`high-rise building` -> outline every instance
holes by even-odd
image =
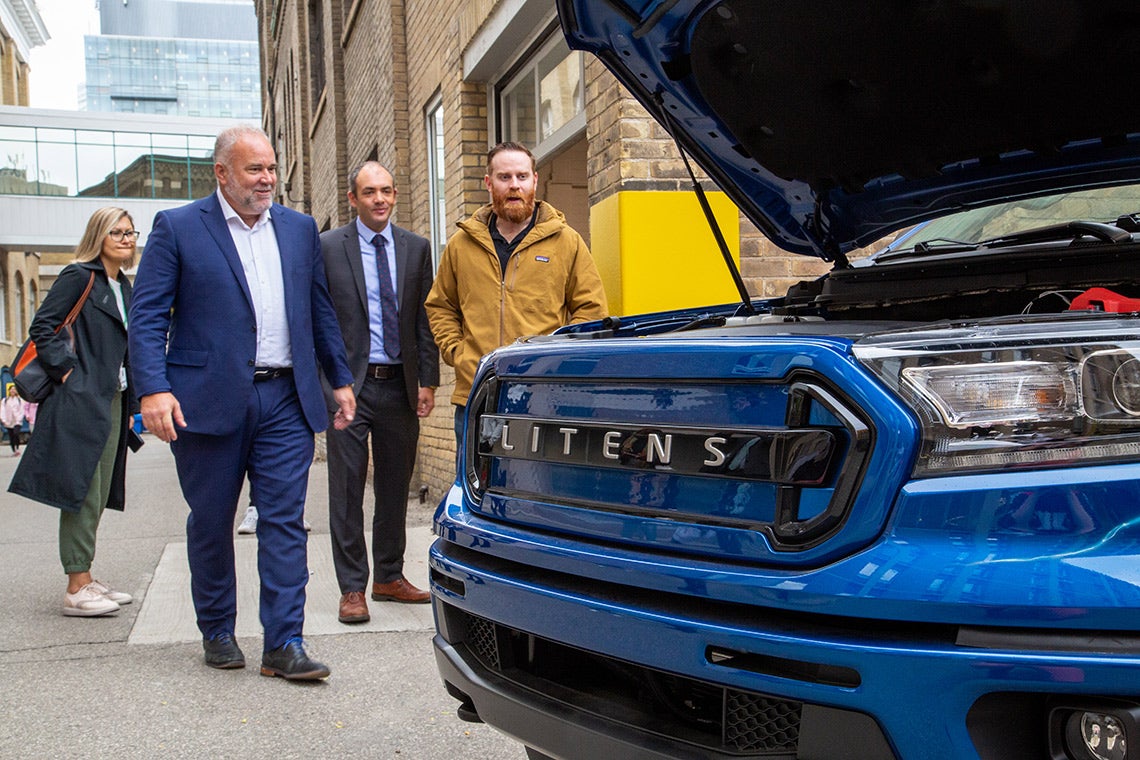
[[[260,71],[257,22],[253,0],[119,0],[99,3],[101,35],[85,35],[86,67],[85,110],[189,116],[237,118],[259,123],[261,115]]]

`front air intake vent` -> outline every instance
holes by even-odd
[[[450,628],[464,630],[464,657],[474,669],[493,673],[496,681],[508,683],[530,697],[536,694],[555,700],[562,709],[584,713],[659,737],[665,737],[724,756],[788,760],[798,757],[840,757],[841,748],[858,747],[860,760],[897,760],[874,721],[864,714],[790,700],[670,673],[562,644],[476,616],[446,603],[440,608]]]
[[[738,752],[794,753],[798,744],[801,708],[800,703],[729,689],[725,694],[724,727],[725,745]]]
[[[489,621],[476,616],[468,616],[464,641],[473,654],[488,667],[494,670],[501,670],[501,663],[496,635],[495,625]]]

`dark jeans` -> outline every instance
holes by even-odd
[[[14,452],[18,451],[20,436],[20,426],[15,427],[7,427],[5,428],[7,432],[11,449]]]

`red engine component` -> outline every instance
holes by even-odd
[[[1069,306],[1069,310],[1087,310],[1117,313],[1127,313],[1140,312],[1140,299],[1126,297],[1105,288],[1095,287],[1087,290],[1074,298]]]

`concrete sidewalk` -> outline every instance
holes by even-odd
[[[370,601],[371,623],[349,627],[336,621],[338,599],[328,534],[326,470],[322,461],[311,467],[306,517],[311,521],[306,639],[312,655],[328,664],[333,674],[327,681],[300,685],[258,675],[262,642],[257,612],[256,536],[235,536],[240,597],[237,636],[249,663],[245,670],[219,671],[205,667],[190,600],[185,537],[186,506],[179,491],[169,447],[147,435],[147,445],[128,462],[127,511],[106,513],[99,531],[94,576],[137,597],[135,603],[106,618],[68,618],[60,614],[66,580],[57,558],[58,511],[5,492],[18,459],[0,453],[0,579],[0,665],[5,675],[1,691],[0,758],[264,758],[270,760],[348,757],[429,760],[516,760],[526,756],[521,746],[485,725],[463,723],[454,715],[457,702],[447,695],[433,662],[431,606]],[[426,588],[431,505],[416,502],[410,502],[406,574],[415,585]]]
[[[346,626],[337,620],[340,592],[336,579],[328,536],[318,533],[310,539],[308,550],[310,575],[305,613],[305,637],[363,632],[433,630],[431,605],[369,602],[372,619],[367,623]],[[129,644],[158,644],[200,640],[189,592],[189,576],[186,541],[167,543],[157,565],[128,640]],[[258,611],[257,538],[251,534],[236,537],[235,556],[238,579],[238,616],[235,635],[239,637],[261,635]],[[405,575],[415,586],[428,589],[427,551],[433,538],[429,525],[409,526],[405,559]]]

